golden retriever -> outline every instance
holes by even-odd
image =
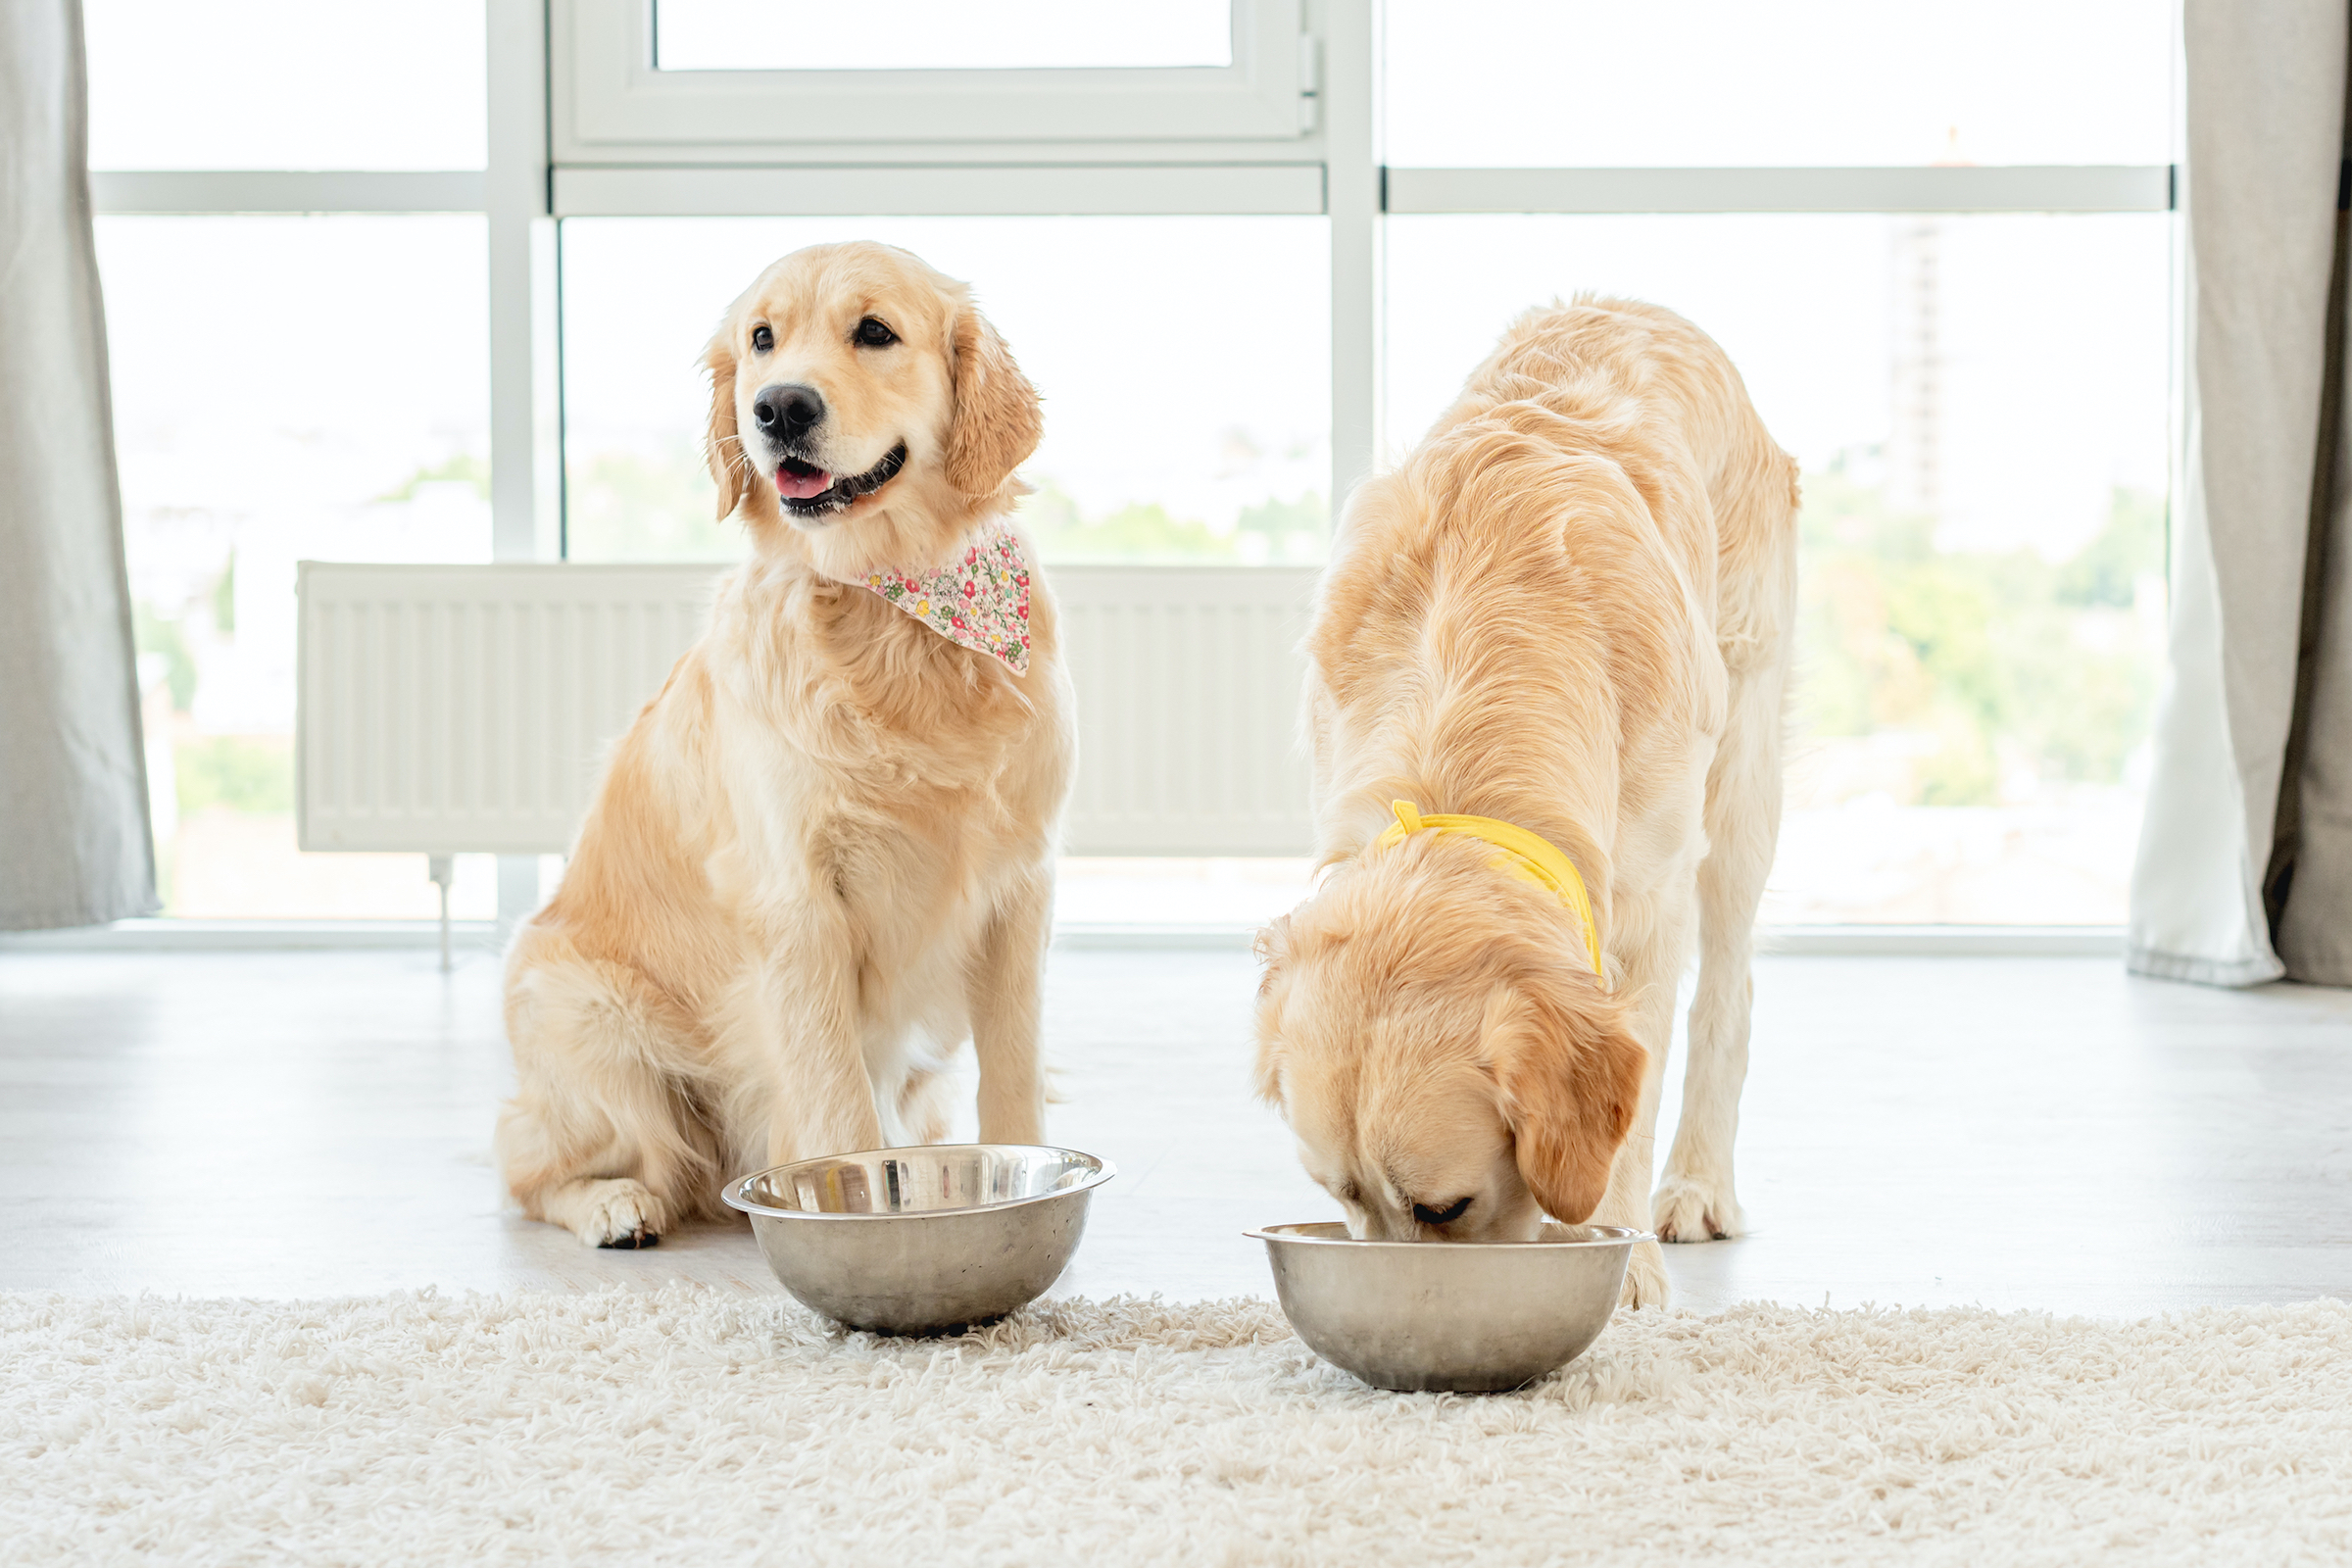
[[[1322,883],[1315,895],[1261,935],[1258,1090],[1286,1115],[1308,1172],[1341,1201],[1353,1235],[1395,1239],[1525,1240],[1542,1217],[1642,1226],[1678,1241],[1738,1233],[1731,1152],[1747,1049],[1751,925],[1778,833],[1781,740],[1796,585],[1796,467],[1770,438],[1719,346],[1672,312],[1590,297],[1520,318],[1413,454],[1351,498],[1308,635],[1307,718]],[[1541,836],[1582,873],[1593,925],[1490,843],[1464,832],[1385,830],[1415,809],[1494,819]],[[1653,1206],[1648,1200],[1654,1120],[1676,997],[1695,924],[1703,946],[1681,1127]],[[1664,1299],[1663,1259],[1648,1246],[1635,1255],[1627,1300]]]
[[[706,352],[711,387],[707,449],[721,515],[741,518],[755,550],[719,586],[707,628],[614,750],[557,894],[517,931],[508,958],[506,1015],[519,1085],[497,1129],[499,1164],[525,1214],[567,1227],[592,1246],[642,1247],[681,1220],[711,1213],[724,1176],[799,1158],[946,1136],[938,1066],[969,1037],[979,1066],[978,1124],[984,1141],[1036,1142],[1043,1136],[1038,1006],[1058,819],[1073,762],[1072,698],[1056,642],[1054,605],[1008,516],[1042,427],[1038,397],[966,289],[895,248],[854,243],[802,250],[772,265],[730,309]],[[995,647],[951,640],[964,619],[915,597],[935,569],[961,576],[990,549],[1010,603],[1026,590],[1026,647],[1008,607]],[[913,584],[903,603],[880,592],[882,582]]]

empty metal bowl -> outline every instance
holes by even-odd
[[[1044,1293],[1064,1270],[1082,1236],[1092,1191],[1116,1174],[1110,1163],[1065,1148],[1013,1145],[949,1145],[877,1150],[796,1162],[741,1178],[723,1193],[724,1201],[748,1214],[768,1264],[787,1291],[807,1306],[855,1328],[899,1335],[931,1333],[1004,1316]]]
[[[1247,1233],[1265,1242],[1281,1306],[1298,1336],[1321,1356],[1374,1386],[1400,1391],[1496,1392],[1522,1387],[1578,1356],[1600,1335],[1618,1302],[1632,1249],[1652,1236],[1630,1228],[1545,1222],[1536,1240],[1523,1243],[1389,1242],[1351,1239],[1340,1223],[1285,1224]]]

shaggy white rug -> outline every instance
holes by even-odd
[[[1753,1306],[1716,1316],[1623,1314],[1583,1361],[1511,1396],[1400,1396],[1370,1391],[1312,1357],[1267,1302],[1063,1301],[961,1339],[905,1343],[837,1332],[786,1302],[678,1288],[657,1294],[450,1298],[431,1294],[311,1303],[0,1297],[0,1547],[7,1562],[516,1562],[960,1564],[1683,1562],[1711,1554],[1739,1562],[2340,1562],[2352,1555],[2352,1307],[2340,1302],[2192,1312],[2127,1325],[1973,1311],[1818,1311]]]

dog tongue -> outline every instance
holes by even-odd
[[[778,490],[783,497],[794,500],[811,499],[824,491],[833,483],[829,472],[819,469],[804,475],[797,475],[779,466],[775,475]]]

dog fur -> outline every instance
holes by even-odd
[[[1308,638],[1307,712],[1322,886],[1261,936],[1258,1090],[1286,1113],[1307,1170],[1341,1201],[1354,1235],[1405,1239],[1524,1240],[1542,1218],[1644,1226],[1673,1241],[1738,1234],[1732,1153],[1749,1032],[1751,929],[1780,821],[1780,754],[1795,598],[1796,466],[1770,438],[1719,346],[1668,310],[1591,297],[1520,318],[1413,454],[1351,498]],[[1498,817],[1540,834],[1568,855],[1588,883],[1604,950],[1606,978],[1592,976],[1579,920],[1548,893],[1499,873],[1485,843],[1427,831],[1367,854],[1400,798],[1435,811]],[[1676,995],[1695,931],[1702,951],[1682,1118],[1664,1179],[1651,1201],[1652,1139]],[[1626,1299],[1663,1301],[1663,1259],[1648,1246],[1634,1257]]]
[[[497,1128],[499,1165],[525,1214],[570,1228],[588,1245],[644,1246],[677,1222],[713,1213],[728,1175],[805,1157],[946,1136],[938,1067],[968,1037],[977,1054],[979,1134],[986,1141],[1040,1142],[1039,986],[1049,930],[1057,824],[1074,760],[1073,710],[1050,593],[1032,566],[1028,673],[953,643],[855,583],[871,569],[945,564],[980,525],[1005,518],[1023,489],[1012,475],[1042,432],[1038,397],[964,288],[897,249],[858,243],[802,250],[772,265],[730,309],[706,352],[711,382],[708,453],[721,514],[748,528],[754,554],[720,583],[706,630],[614,750],[556,896],[518,929],[508,956],[506,1018],[519,1084]],[[788,441],[758,428],[754,400],[782,383],[814,389],[823,416]],[[869,492],[787,503],[776,475],[787,455],[806,468],[883,479]]]

